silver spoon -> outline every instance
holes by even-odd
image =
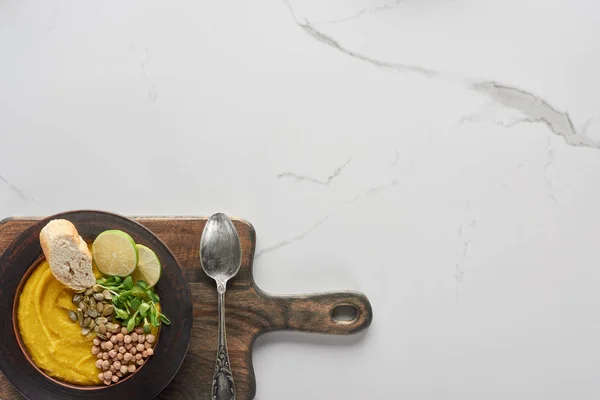
[[[225,294],[227,281],[238,273],[241,263],[241,247],[238,234],[230,219],[224,213],[218,213],[211,216],[205,226],[200,241],[200,258],[203,269],[207,275],[215,280],[217,285],[219,322],[218,329],[218,350],[212,386],[212,400],[235,400],[236,396],[234,383],[229,360],[226,341],[225,312]]]

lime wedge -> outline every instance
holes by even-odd
[[[160,279],[162,269],[160,261],[156,255],[152,250],[145,246],[138,244],[135,246],[137,246],[139,257],[137,268],[133,271],[132,276],[134,283],[140,280],[145,281],[148,285],[148,287],[153,287]]]
[[[138,260],[138,251],[134,240],[125,232],[118,230],[107,230],[98,235],[92,245],[92,251],[93,259],[99,271],[105,275],[114,276],[125,277],[131,274],[137,266]]]

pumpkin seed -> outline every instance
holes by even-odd
[[[103,291],[103,289],[100,285],[96,284],[92,286],[92,289],[93,291],[98,293]]]
[[[95,308],[97,304],[96,300],[93,298],[92,297],[89,301],[89,306],[93,308]]]
[[[102,316],[106,317],[110,316],[113,312],[114,308],[112,305],[108,305],[106,306],[105,306],[102,312]]]
[[[105,334],[107,330],[105,325],[103,324],[101,324],[97,326],[99,330],[100,333]]]
[[[94,293],[93,289],[91,288],[89,288],[85,290],[84,294],[87,296],[93,295],[91,294]]]
[[[73,311],[72,310],[68,310],[68,314],[70,319],[74,322],[76,322],[78,318],[77,314]]]
[[[100,313],[102,312],[104,307],[104,303],[100,302],[98,304],[97,302],[96,308]]]
[[[106,300],[110,300],[112,299],[112,295],[108,290],[104,290],[102,293],[104,297]]]
[[[83,295],[79,293],[78,293],[73,296],[72,301],[75,305],[76,304],[83,300]]]
[[[78,308],[80,308],[84,313],[87,310],[88,306],[82,301],[80,303],[79,301]]]
[[[115,325],[113,323],[109,322],[105,324],[106,327],[108,331],[113,331],[115,329]]]
[[[108,321],[108,319],[104,317],[99,317],[95,319],[97,325],[98,324],[106,324]]]
[[[89,308],[87,311],[89,317],[94,318],[98,317],[99,315],[98,311],[94,308]]]
[[[82,335],[86,335],[90,333],[91,329],[87,327],[82,327],[81,331]]]
[[[98,333],[97,332],[96,336],[104,340],[107,340],[108,339],[104,334]]]
[[[96,324],[95,325],[95,320],[93,319],[91,319],[88,325],[88,326],[90,329],[94,328]]]
[[[101,293],[94,293],[93,297],[94,297],[95,300],[100,301],[104,300],[104,295]]]
[[[77,319],[81,327],[82,324],[83,326],[83,314],[82,310],[78,308],[76,311]]]
[[[89,317],[85,317],[83,320],[82,327],[88,327],[91,320],[91,318]]]

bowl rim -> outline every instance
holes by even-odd
[[[15,254],[22,254],[34,247],[39,246],[39,231],[49,220],[61,218],[68,219],[77,219],[81,223],[96,221],[99,225],[108,224],[114,226],[119,223],[130,226],[136,231],[132,236],[145,236],[146,241],[152,241],[160,247],[159,252],[168,257],[168,264],[161,258],[163,269],[167,267],[177,280],[177,284],[184,284],[177,289],[183,297],[183,304],[177,301],[177,307],[182,309],[182,315],[187,315],[182,324],[183,338],[187,337],[184,349],[179,348],[180,360],[175,362],[168,372],[165,379],[145,379],[143,383],[147,386],[153,386],[149,391],[153,394],[145,392],[141,398],[154,397],[164,389],[174,378],[181,366],[189,349],[191,338],[191,330],[193,322],[193,308],[190,289],[175,255],[161,239],[146,227],[131,219],[115,213],[95,210],[75,210],[55,214],[39,220],[19,234],[0,256],[0,292],[2,294],[4,282],[2,278],[6,271],[6,265],[11,263],[11,256]],[[89,396],[94,393],[101,394],[102,398],[109,396],[115,400],[122,398],[135,399],[130,390],[125,393],[117,393],[120,387],[131,385],[133,380],[148,370],[146,362],[132,374],[116,384],[106,385],[78,385],[63,381],[48,375],[35,364],[22,340],[18,327],[18,305],[21,293],[26,281],[33,272],[45,259],[40,247],[39,253],[20,276],[13,294],[10,299],[11,325],[13,337],[8,339],[14,339],[27,363],[31,367],[36,370],[40,377],[58,387],[63,388],[60,394],[52,393],[53,398],[70,398],[77,394]],[[30,390],[26,390],[14,375],[14,364],[9,365],[13,368],[6,368],[5,348],[0,344],[0,369],[15,388],[25,397],[36,395]],[[153,348],[159,350],[159,339]],[[5,303],[4,297],[0,295],[0,302]],[[38,391],[39,396],[49,396],[48,392],[44,395]],[[0,329],[4,337],[8,331],[4,332]],[[162,295],[160,304],[164,303]],[[181,335],[176,337],[181,341]],[[168,356],[173,354],[164,354]],[[61,393],[66,391],[70,393]],[[23,269],[22,265],[19,270]]]

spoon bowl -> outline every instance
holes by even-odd
[[[206,274],[213,279],[219,284],[225,285],[227,281],[237,274],[241,265],[241,247],[239,237],[230,219],[224,213],[218,213],[211,216],[204,228],[200,242],[200,251],[202,267]]]

